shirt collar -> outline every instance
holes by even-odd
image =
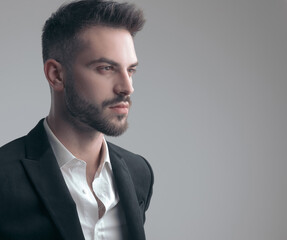
[[[59,166],[61,168],[66,164],[77,158],[64,146],[54,134],[50,128],[48,124],[46,118],[44,121],[44,127],[46,132],[51,146],[54,153]],[[107,142],[106,141],[104,137],[103,139],[102,150],[102,154],[101,163],[98,170],[97,171],[96,175],[100,173],[103,167],[103,166],[108,165],[109,168],[112,169],[111,165],[110,160]]]

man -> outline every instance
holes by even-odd
[[[133,35],[142,28],[144,23],[142,11],[129,4],[98,0],[81,0],[63,6],[47,20],[43,29],[42,42],[45,75],[51,89],[51,107],[48,116],[40,121],[28,135],[15,140],[0,148],[0,239],[19,240],[30,240],[63,239],[67,240],[100,239],[114,240],[123,239],[141,240],[145,238],[144,230],[145,214],[152,194],[153,174],[150,166],[144,158],[105,141],[104,135],[117,136],[123,133],[127,128],[127,117],[131,103],[130,96],[133,92],[132,79],[138,63],[133,42]]]

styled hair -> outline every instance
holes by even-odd
[[[81,42],[79,39],[79,34],[84,30],[90,27],[99,25],[100,26],[105,26],[113,28],[122,28],[127,30],[133,36],[143,28],[145,21],[143,11],[137,8],[134,4],[126,3],[121,3],[113,1],[99,0],[81,0],[79,1],[75,1],[63,5],[54,13],[51,16],[46,22],[43,28],[42,37],[42,55],[44,63],[51,58],[60,62],[64,65],[70,63],[75,55],[81,47]]]

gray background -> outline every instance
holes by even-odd
[[[135,90],[130,118],[130,128],[124,136],[110,140],[145,156],[152,164],[155,174],[155,181],[153,201],[147,214],[146,230],[148,239],[153,240],[163,239],[234,240],[280,240],[287,239],[287,158],[287,111],[286,107],[287,73],[287,0],[137,0],[136,3],[144,9],[148,21],[143,31],[137,35],[135,40],[140,66],[135,79]],[[47,115],[50,101],[48,86],[43,75],[40,46],[41,28],[45,20],[62,2],[61,0],[31,0],[21,1],[0,1],[0,32],[1,36],[0,79],[1,83],[0,94],[1,123],[0,128],[0,145],[26,133],[36,124],[39,119]]]

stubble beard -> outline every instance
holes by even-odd
[[[123,114],[120,114],[115,117],[115,116],[104,115],[104,109],[113,104],[116,104],[120,102],[128,102],[130,105],[131,103],[130,97],[120,95],[113,99],[104,101],[101,105],[97,104],[93,104],[79,96],[74,86],[74,82],[71,77],[66,81],[65,92],[65,101],[67,110],[71,117],[70,119],[75,127],[87,130],[91,128],[108,136],[119,136],[125,132],[128,128],[127,115]]]

